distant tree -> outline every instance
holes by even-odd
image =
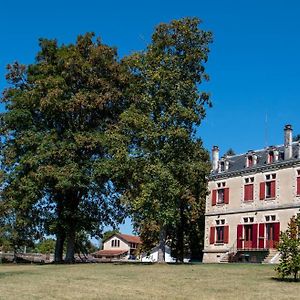
[[[293,136],[293,142],[295,142],[300,141],[300,134],[296,134],[298,135]]]
[[[115,234],[119,233],[121,232],[117,229],[113,230],[109,230],[104,232],[102,236],[102,240],[104,241],[108,239]]]
[[[291,275],[293,276],[294,281],[298,281],[298,276],[300,269],[300,217],[299,215],[296,217],[292,217],[285,232],[281,232],[280,241],[278,245],[278,249],[281,256],[280,260],[280,264],[275,268],[281,278],[285,278]]]
[[[82,231],[76,233],[75,246],[75,252],[80,255],[81,254],[83,254],[85,256],[98,250],[98,249],[91,241],[89,236],[86,232]]]
[[[231,148],[229,149],[225,152],[224,156],[232,156],[236,155],[235,151]]]
[[[55,240],[53,239],[45,239],[41,241],[36,245],[35,250],[39,253],[46,254],[50,253],[54,253],[55,249]]]

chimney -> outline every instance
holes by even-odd
[[[284,159],[287,160],[292,158],[292,126],[290,125],[285,125],[284,132]]]
[[[212,151],[212,165],[213,171],[217,171],[218,170],[219,160],[219,150],[218,146],[213,146]]]

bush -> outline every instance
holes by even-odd
[[[281,232],[280,237],[280,241],[278,245],[278,249],[281,256],[280,260],[280,264],[275,268],[280,278],[285,279],[290,276],[293,276],[294,281],[298,281],[298,274],[300,270],[300,234],[299,230],[300,226],[300,216],[292,217],[288,225],[288,229],[284,232]]]

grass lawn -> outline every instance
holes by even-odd
[[[102,264],[81,264],[73,265],[0,265],[0,299],[102,299],[204,299],[253,299],[257,300],[264,299],[300,299],[300,283],[286,282],[280,282],[270,279],[275,275],[274,266],[266,265],[242,264],[184,265],[124,265]]]

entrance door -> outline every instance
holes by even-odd
[[[252,225],[245,225],[244,228],[244,248],[247,249],[251,249],[252,247],[252,235],[253,237],[252,230],[253,230]]]
[[[274,236],[275,238],[274,233],[274,223],[267,223],[266,226],[266,248],[271,249],[269,248],[274,248],[274,239],[275,241]]]

